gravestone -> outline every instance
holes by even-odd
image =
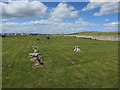
[[[36,46],[32,46],[34,50],[34,53],[38,53],[40,52],[36,49],[40,48]]]
[[[75,46],[74,52],[76,52],[80,51],[80,47],[79,46]]]
[[[35,42],[33,42],[33,44],[38,44]]]
[[[40,47],[35,46],[31,46],[34,48],[32,49],[38,49]]]
[[[47,37],[47,39],[50,39],[50,37]]]
[[[47,37],[45,38],[49,39],[51,38],[47,35]]]
[[[41,53],[29,53],[28,59],[35,64],[32,65],[33,69],[35,67],[42,67],[43,64],[42,57],[40,54]]]

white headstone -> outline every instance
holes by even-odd
[[[40,52],[36,49],[35,48],[34,53],[38,53]]]
[[[80,51],[80,47],[79,46],[75,46],[74,52],[76,52]]]

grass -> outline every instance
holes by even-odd
[[[2,39],[2,63],[3,71],[2,75],[3,83],[2,81],[3,88],[117,88],[118,86],[118,42],[114,41],[100,41],[80,38],[59,36],[55,37],[56,36],[49,36],[52,38],[48,41],[45,36],[14,36],[12,37],[6,37]],[[44,64],[42,68],[32,68],[33,63],[28,60],[28,53],[33,52],[32,48],[33,42],[34,41],[38,43],[34,45],[39,47],[39,50],[43,57]],[[80,45],[81,52],[75,53],[73,52],[74,48],[76,45]],[[35,37],[41,39],[38,41],[34,40]],[[41,41],[45,41],[42,44]]]
[[[73,35],[115,35],[119,34],[120,36],[120,32],[104,32],[92,31],[84,31],[86,32],[81,32],[70,34]]]
[[[1,44],[2,40],[2,37],[0,37],[0,89],[2,89],[2,62],[1,64],[2,60],[2,42]]]

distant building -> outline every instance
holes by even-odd
[[[1,35],[6,36],[27,36],[32,35],[30,36],[37,35],[43,35],[43,34],[31,33],[1,33],[0,35],[3,36]]]
[[[60,36],[64,36],[63,32],[62,34],[61,32]]]

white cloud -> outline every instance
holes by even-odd
[[[85,7],[81,10],[84,11],[86,11],[94,9],[100,7],[105,3],[107,2],[101,2],[103,3],[99,2],[91,2],[87,4],[87,7]]]
[[[82,21],[84,20],[80,18],[73,23],[65,22],[61,22],[63,21],[58,22],[59,20],[59,19],[53,20],[55,19],[51,20],[47,19],[49,20],[42,20],[38,21],[37,19],[37,21],[33,21],[21,23],[12,22],[8,22],[1,24],[4,26],[22,26],[35,25],[57,25],[55,24],[60,25],[63,27],[67,26],[66,27],[68,26],[69,27],[85,26],[94,26],[98,24],[96,24],[84,21]],[[60,20],[61,20],[62,19],[60,19]]]
[[[84,21],[80,18],[75,22],[75,23],[80,26],[94,26],[98,24],[96,24]]]
[[[50,12],[50,19],[57,19],[55,18],[59,19],[63,18],[76,17],[78,16],[78,11],[75,11],[74,7],[71,6],[67,7],[69,6],[65,3],[61,3],[59,4],[58,5],[58,6],[52,10],[51,14]]]
[[[2,33],[2,24],[0,24],[0,33]]]
[[[111,21],[110,20],[106,18],[105,21],[107,22]]]
[[[78,15],[78,10],[77,12],[73,6],[69,6],[65,3],[59,3],[57,7],[52,9],[52,11],[50,13],[50,18],[49,16],[47,20],[41,20],[26,22],[22,23],[12,22],[3,23],[2,25],[3,27],[3,31],[6,32],[29,32],[35,32],[48,33],[52,32],[53,33],[57,33],[68,32],[72,31],[72,29],[76,28],[80,28],[82,26],[95,26],[96,24],[84,21],[81,19],[76,20],[76,21],[71,23],[69,22],[64,22],[63,20],[64,18],[68,18],[77,17]],[[47,8],[47,7],[40,2],[36,1],[31,2],[25,1],[27,2],[11,2],[10,4],[0,3],[3,4],[3,15],[4,15],[3,19],[19,18],[30,17],[44,16],[46,12]]]
[[[33,21],[21,23],[11,22],[4,23],[2,24],[3,28],[4,33],[5,32],[9,32],[7,31],[12,32],[21,32],[22,30],[22,33],[25,29],[25,31],[29,31],[29,30],[26,29],[29,29],[24,27],[30,27],[32,25],[33,27],[32,26],[30,30],[32,32],[36,32],[47,33],[53,32],[51,33],[59,33],[66,32],[70,33],[68,32],[72,31],[72,29],[76,28],[80,28],[82,26],[93,26],[97,25],[89,22],[84,21],[81,19],[76,20],[74,23],[59,21],[61,22],[56,22],[60,20],[48,20],[50,19],[47,20]],[[38,27],[39,25],[39,28],[35,28],[37,24]],[[34,29],[32,31],[32,28]]]
[[[83,11],[86,11],[95,9],[96,8],[100,8],[100,11],[95,13],[94,12],[94,16],[99,16],[107,14],[111,14],[119,12],[118,11],[118,2],[92,2],[88,3],[87,7],[85,7],[81,10]],[[120,9],[120,6],[119,7]]]
[[[26,25],[47,25],[52,24],[52,22],[48,20],[43,20],[37,21],[39,20],[35,21],[32,21],[24,23],[21,24]]]
[[[79,31],[88,30],[85,28],[78,28],[74,29],[71,30],[75,31]]]
[[[17,32],[22,33],[20,32],[31,33],[40,32],[40,29],[39,28],[29,27],[18,27],[12,26],[14,27],[3,27],[3,31],[1,32],[6,33],[7,32],[8,33],[12,33],[10,32],[15,33]]]
[[[33,21],[21,23],[11,22],[4,23],[1,25],[6,26],[25,26],[38,25],[49,25],[54,23],[48,20],[39,20],[41,21],[36,20],[38,21]]]
[[[13,1],[15,2],[11,2],[8,4],[0,2],[0,8],[2,8],[2,18],[5,19],[21,18],[28,17],[44,17],[42,16],[46,15],[47,6],[46,6],[42,3],[38,1],[31,1],[33,2],[26,1],[22,2],[24,1]]]
[[[120,0],[90,0],[90,2],[119,2]]]
[[[104,24],[104,29],[107,30],[118,30],[118,26],[120,25],[120,22],[114,22],[110,23]]]

